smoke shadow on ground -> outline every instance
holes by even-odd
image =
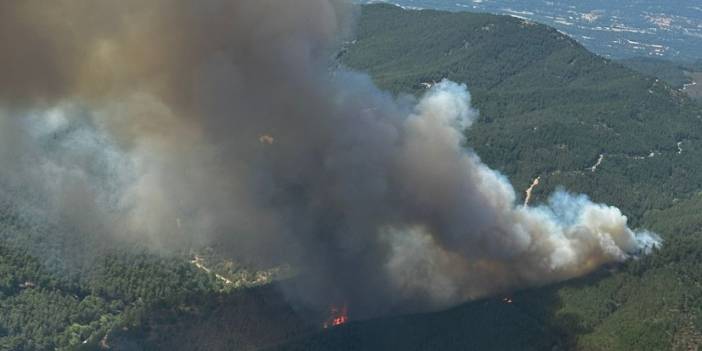
[[[565,282],[470,302],[444,311],[382,318],[363,321],[355,321],[342,326],[310,335],[267,350],[271,351],[326,350],[490,350],[570,350],[576,347],[577,337],[593,331],[578,314],[562,311],[564,305],[558,291],[565,286],[576,289],[595,285],[612,273],[607,269],[601,269],[590,275]]]
[[[587,276],[560,283],[469,302],[444,311],[395,316],[351,322],[340,326],[324,330],[320,322],[310,321],[307,314],[295,309],[282,292],[279,283],[222,293],[214,293],[192,296],[182,305],[163,304],[149,308],[142,313],[141,328],[111,332],[108,343],[112,350],[226,350],[237,349],[273,351],[322,350],[570,350],[576,347],[577,337],[593,331],[578,314],[563,312],[564,304],[559,293],[562,288],[581,289],[596,285],[612,273],[609,269],[603,268]]]
[[[298,315],[286,300],[278,284],[271,284],[263,286],[242,289],[224,293],[213,292],[189,297],[185,303],[176,305],[166,303],[150,307],[141,313],[141,326],[132,330],[118,330],[111,333],[108,338],[109,349],[118,351],[165,350],[173,351],[186,350],[256,350],[273,345],[311,333],[315,330],[313,326]]]
[[[575,290],[579,290],[597,285],[598,283],[611,275],[610,267],[604,267],[586,276],[538,288],[525,290],[516,293],[513,298],[516,307],[521,309],[525,314],[535,319],[558,338],[556,350],[571,350],[577,348],[577,337],[592,332],[593,330],[580,315],[564,310],[564,302],[559,292],[565,287]]]

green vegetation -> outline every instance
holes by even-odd
[[[342,59],[348,66],[368,72],[381,87],[396,92],[422,93],[423,84],[446,78],[467,84],[482,118],[468,133],[469,143],[488,164],[508,175],[518,191],[525,189],[537,175],[542,177],[542,185],[535,190],[539,200],[561,184],[572,191],[590,194],[594,200],[618,206],[636,220],[649,209],[669,207],[673,200],[694,192],[702,186],[702,153],[692,151],[702,147],[699,106],[684,95],[653,78],[592,54],[571,39],[551,28],[511,17],[435,11],[405,11],[389,4],[364,7],[356,40],[345,49]],[[686,150],[685,157],[678,157],[677,142],[683,142]],[[594,173],[589,170],[603,153],[604,160]]]
[[[275,285],[259,286],[270,283],[273,278],[282,279],[289,273],[280,269],[252,272],[250,268],[224,259],[210,249],[193,256],[201,266],[195,265],[190,253],[158,254],[143,248],[117,243],[102,236],[78,235],[58,229],[51,221],[0,201],[0,351],[69,350],[163,350],[226,349],[233,346],[248,349],[274,344],[308,331],[309,327],[287,304]]]
[[[616,266],[607,267],[589,276],[545,287],[468,303],[444,312],[386,318],[376,320],[355,322],[282,345],[274,350],[384,350],[391,349],[414,350],[662,350],[695,350],[702,344],[702,235],[702,219],[695,215],[702,211],[702,194],[665,210],[649,212],[644,223],[658,231],[673,229],[675,234],[668,237],[665,246],[654,254]]]
[[[127,251],[117,251],[99,260],[80,283],[66,282],[60,275],[48,273],[36,259],[19,249],[0,246],[0,340],[0,350],[44,350],[63,349],[71,347],[96,345],[109,331],[139,326],[143,313],[156,306],[178,306],[185,303],[194,296],[219,289],[216,280],[193,267],[183,260],[172,258],[161,258],[146,253],[134,254]]]
[[[210,273],[194,264],[190,254],[159,255],[62,232],[39,214],[14,212],[0,195],[0,350],[109,349],[118,350],[388,350],[486,350],[627,350],[696,349],[702,345],[702,166],[702,108],[684,94],[653,78],[592,54],[554,29],[509,17],[480,14],[404,10],[388,5],[363,6],[356,40],[343,49],[341,59],[346,66],[367,71],[380,86],[395,93],[421,94],[425,85],[446,78],[467,84],[482,117],[468,133],[469,144],[489,165],[505,173],[521,193],[537,175],[542,177],[534,201],[542,201],[557,186],[589,194],[594,200],[620,206],[636,226],[644,226],[664,235],[665,246],[650,256],[609,267],[584,278],[469,303],[446,311],[352,322],[323,332],[308,324],[286,302],[275,284],[259,286],[273,277],[288,277],[290,272],[273,270],[253,275],[232,262],[226,262],[212,252],[201,252],[197,262],[209,267]],[[242,282],[246,289],[235,289],[221,277]],[[592,170],[602,154],[602,162]]]
[[[699,100],[702,96],[702,59],[693,63],[681,62],[675,62],[661,59],[640,57],[622,60],[618,61],[622,64],[632,69],[644,74],[657,77],[668,83],[674,88],[682,91],[692,98]]]
[[[468,133],[469,144],[490,165],[506,173],[519,191],[527,187],[533,177],[541,176],[538,201],[558,186],[592,195],[594,200],[619,205],[634,223],[651,229],[665,236],[665,246],[650,256],[605,268],[585,278],[511,294],[512,304],[497,298],[472,302],[444,312],[357,322],[286,344],[277,350],[382,350],[393,347],[405,350],[526,349],[549,350],[692,350],[702,346],[702,216],[702,195],[702,164],[700,106],[678,91],[652,77],[649,72],[642,74],[587,52],[575,42],[552,29],[509,17],[433,11],[405,11],[390,5],[364,6],[357,40],[346,48],[342,59],[350,67],[368,71],[379,85],[396,93],[420,94],[424,84],[446,78],[467,84],[482,118]],[[601,164],[592,170],[600,155],[604,155]]]
[[[684,85],[693,82],[688,73],[702,70],[702,64],[698,63],[689,63],[675,62],[663,59],[644,57],[633,58],[618,60],[619,63],[641,73],[659,78],[670,84],[670,86],[676,89],[681,89]]]

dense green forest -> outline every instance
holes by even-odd
[[[702,129],[699,105],[654,77],[642,74],[590,53],[570,38],[549,27],[524,21],[516,18],[479,14],[432,11],[405,11],[389,5],[365,7],[356,40],[346,48],[343,59],[348,66],[368,72],[381,87],[396,92],[421,93],[424,84],[446,79],[466,83],[482,118],[468,133],[469,143],[488,164],[508,175],[517,189],[525,189],[535,177],[542,176],[542,185],[536,189],[541,199],[556,187],[562,185],[573,191],[590,194],[594,200],[616,205],[636,219],[650,209],[668,207],[674,199],[692,193],[702,185],[700,171],[700,133]],[[603,155],[602,163],[592,172],[599,155]],[[684,150],[678,155],[678,141]]]
[[[379,85],[396,93],[419,94],[430,83],[446,78],[467,84],[482,118],[468,133],[469,143],[487,163],[508,175],[518,190],[525,189],[536,175],[543,181],[537,189],[540,201],[558,186],[589,194],[594,200],[616,204],[626,212],[632,222],[662,234],[666,241],[664,247],[651,255],[622,265],[607,267],[590,276],[542,288],[521,291],[503,297],[472,302],[444,312],[356,322],[283,345],[276,350],[383,350],[392,347],[405,350],[463,350],[468,349],[533,350],[679,350],[698,349],[702,343],[702,216],[701,107],[692,100],[655,76],[656,72],[639,72],[589,53],[571,39],[550,28],[509,17],[433,11],[407,11],[387,4],[364,7],[357,39],[345,48],[343,59],[348,66],[369,72]]]
[[[209,250],[197,253],[158,253],[136,246],[101,240],[60,230],[48,221],[29,217],[8,204],[0,204],[0,351],[39,350],[149,350],[196,349],[195,345],[209,349],[225,349],[231,346],[249,348],[273,344],[310,329],[290,308],[275,285],[255,287],[282,276],[275,270],[254,271],[218,257]],[[209,272],[194,264],[193,256],[201,263],[209,266]],[[219,335],[219,339],[208,336]]]
[[[143,309],[155,303],[177,305],[185,301],[189,296],[209,290],[214,282],[209,276],[200,273],[181,260],[168,260],[156,258],[152,255],[115,252],[97,263],[92,278],[79,283],[62,280],[59,275],[47,272],[37,260],[18,249],[0,246],[0,350],[48,350],[83,345],[96,345],[108,331],[118,328],[128,328],[137,324]]]
[[[467,84],[482,118],[468,133],[469,145],[491,166],[506,174],[520,193],[536,176],[542,176],[534,201],[543,201],[558,185],[620,207],[635,225],[646,227],[664,235],[665,246],[648,257],[605,268],[588,277],[468,303],[446,311],[353,322],[324,331],[288,304],[276,284],[258,284],[259,277],[289,278],[289,274],[271,271],[251,275],[209,253],[193,258],[193,253],[157,253],[66,233],[34,213],[23,213],[0,197],[0,350],[255,350],[464,350],[468,349],[533,350],[630,350],[697,349],[702,343],[702,205],[702,107],[682,93],[654,77],[655,72],[642,73],[589,53],[573,40],[548,27],[505,16],[431,11],[409,11],[388,5],[363,6],[356,38],[343,48],[339,59],[348,67],[368,72],[378,85],[396,94],[421,94],[427,84],[446,78]],[[229,284],[225,280],[251,276],[249,284]],[[212,269],[209,273],[190,261],[202,262]]]
[[[271,350],[381,350],[392,349],[415,350],[573,350],[695,350],[702,344],[702,235],[702,222],[698,215],[702,209],[702,194],[663,211],[652,211],[644,221],[657,231],[676,233],[667,237],[666,246],[652,255],[618,266],[607,267],[589,276],[558,284],[468,303],[444,312],[387,318],[369,321],[354,322],[337,328],[293,341]]]
[[[647,57],[637,57],[618,60],[618,62],[625,66],[644,74],[654,76],[663,80],[668,83],[672,87],[676,89],[681,89],[685,84],[689,84],[693,81],[691,77],[690,73],[702,71],[702,60],[695,62],[675,62],[663,59]]]

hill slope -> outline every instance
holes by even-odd
[[[673,87],[677,89],[681,89],[687,84],[692,82],[687,72],[695,71],[698,68],[693,64],[685,64],[656,58],[642,57],[635,57],[626,59],[618,60],[618,62],[636,71],[653,76],[657,77],[667,82]]]
[[[618,266],[605,268],[590,276],[552,286],[513,293],[508,304],[500,298],[475,301],[445,312],[358,322],[283,345],[276,350],[383,350],[391,346],[405,350],[524,349],[526,344],[534,349],[632,350],[697,349],[702,343],[702,288],[699,284],[702,220],[696,215],[702,207],[700,197],[700,107],[662,82],[594,55],[552,29],[507,17],[431,11],[409,11],[386,5],[364,6],[357,41],[348,47],[342,58],[348,66],[369,71],[379,85],[396,92],[420,93],[423,83],[447,78],[468,84],[483,118],[469,133],[469,143],[489,164],[504,171],[518,187],[526,187],[533,176],[541,175],[540,196],[560,185],[592,195],[596,200],[614,203],[632,215],[632,221],[649,227],[666,236],[665,248],[647,257]]]
[[[324,332],[304,324],[272,286],[241,291],[225,289],[221,280],[189,263],[190,256],[163,257],[110,250],[77,278],[63,276],[60,269],[40,262],[67,254],[56,250],[95,251],[91,243],[71,240],[50,226],[39,225],[0,206],[0,334],[0,350],[39,350],[59,348],[99,348],[103,340],[114,350],[155,349],[254,349],[289,340],[274,349],[315,349],[358,350],[402,348],[406,350],[525,349],[645,350],[699,347],[702,343],[702,286],[698,283],[702,278],[702,219],[697,215],[702,208],[702,141],[700,107],[663,83],[592,54],[553,29],[509,17],[432,11],[406,11],[387,5],[364,6],[357,40],[344,49],[340,59],[348,66],[370,72],[379,85],[394,92],[416,94],[424,89],[423,84],[446,78],[467,83],[483,117],[469,133],[469,143],[487,163],[508,175],[518,189],[525,189],[535,176],[542,176],[534,201],[539,201],[556,186],[590,194],[595,200],[619,205],[635,223],[649,227],[666,236],[666,247],[648,258],[601,270],[592,276],[552,286],[510,294],[511,304],[503,296],[469,303],[447,311],[353,322]]]
[[[481,119],[469,132],[469,143],[487,163],[509,175],[517,189],[525,189],[537,175],[543,178],[537,193],[542,195],[560,184],[574,191],[588,193],[596,200],[613,204],[638,217],[648,209],[666,207],[676,198],[700,188],[702,181],[699,170],[702,159],[700,138],[702,125],[699,107],[682,94],[659,81],[592,54],[571,39],[551,28],[511,17],[465,13],[452,13],[428,10],[408,11],[389,5],[364,6],[357,38],[344,52],[343,61],[351,67],[369,72],[379,85],[394,92],[419,93],[424,84],[446,78],[467,84],[481,113]],[[592,169],[601,154],[604,158],[594,173]],[[678,155],[678,141],[685,151]]]
[[[591,0],[587,1],[565,0],[550,2],[539,0],[497,0],[483,1],[461,0],[380,0],[410,7],[454,11],[472,11],[514,16],[549,25],[577,39],[591,51],[607,57],[622,58],[638,56],[646,56],[680,60],[698,59],[702,54],[702,39],[699,35],[702,31],[698,25],[702,19],[702,13],[697,0],[658,1],[646,0]],[[363,2],[373,2],[373,0],[364,0]]]

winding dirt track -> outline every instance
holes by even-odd
[[[202,258],[196,255],[194,257],[190,262],[196,266],[198,268],[204,271],[209,274],[213,271],[202,264],[203,260]],[[220,280],[227,284],[233,284],[233,282],[220,274],[214,273],[215,277]]]

